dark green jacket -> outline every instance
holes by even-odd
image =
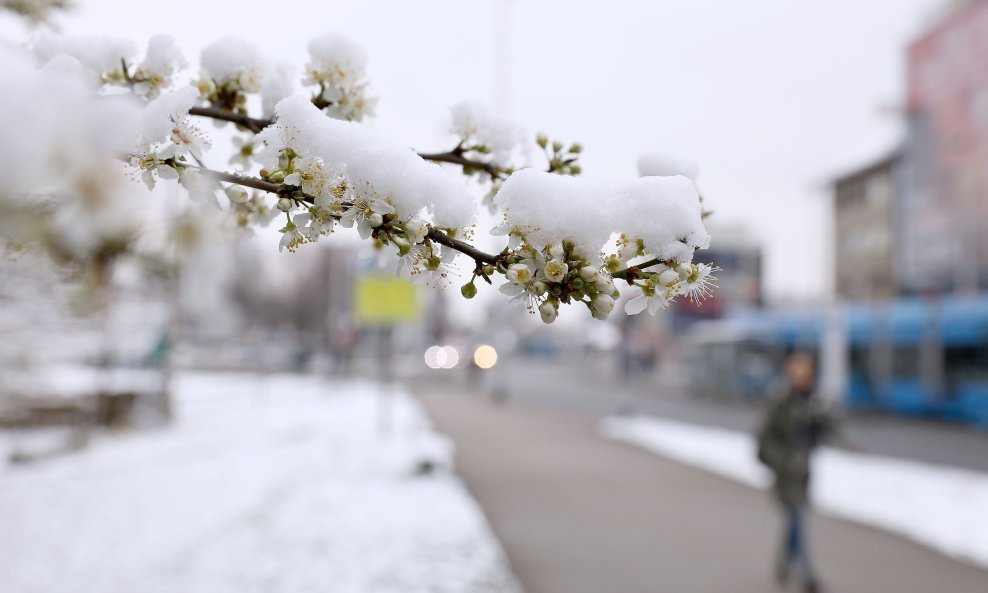
[[[813,449],[831,432],[833,421],[817,403],[815,398],[808,394],[791,391],[773,401],[768,410],[765,421],[758,435],[758,459],[771,469],[775,476],[774,492],[781,503],[786,506],[802,506],[808,504],[808,491],[810,475],[810,460]]]

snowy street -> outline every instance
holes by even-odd
[[[569,377],[555,373],[556,393],[569,395],[572,406],[552,405],[547,397],[513,391],[499,403],[453,381],[420,382],[414,387],[437,426],[456,443],[459,472],[486,512],[526,593],[597,593],[604,590],[626,593],[665,591],[761,593],[777,589],[772,575],[781,524],[775,502],[761,488],[765,483],[742,433],[676,421],[628,417],[606,423],[608,436],[604,436],[600,418],[575,409],[583,396],[567,390]],[[818,510],[810,519],[811,544],[825,590],[848,593],[949,591],[979,593],[988,588],[988,571],[974,563],[981,560],[984,531],[977,512],[984,507],[984,478],[977,473],[872,456],[852,457],[825,450],[819,471]],[[614,392],[597,392],[614,403]]]
[[[514,592],[518,590],[482,514],[450,467],[452,453],[448,440],[432,431],[418,404],[398,388],[389,388],[382,399],[380,388],[369,383],[331,383],[304,376],[280,375],[182,374],[178,386],[178,420],[170,429],[99,437],[83,451],[41,463],[0,468],[0,591],[22,593],[206,592],[210,593],[268,591],[355,593],[418,592]]]
[[[812,497],[821,512],[901,534],[944,553],[988,567],[988,491],[988,473],[941,467],[825,447],[816,455]],[[608,418],[602,426],[606,437],[636,445],[662,456],[715,473],[759,489],[767,489],[771,483],[770,472],[756,461],[756,440],[746,433],[646,416]]]

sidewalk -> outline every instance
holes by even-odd
[[[528,407],[514,402],[497,408],[480,395],[466,395],[453,388],[419,387],[416,391],[437,426],[456,442],[458,470],[486,513],[527,593],[609,593],[702,592],[761,593],[777,590],[771,578],[778,523],[772,503],[764,493],[628,446],[601,439],[595,420],[583,416]],[[988,591],[988,572],[938,555],[920,546],[876,530],[833,519],[814,517],[810,532],[819,574],[828,591],[843,593],[890,591],[924,593],[931,591],[974,592]]]

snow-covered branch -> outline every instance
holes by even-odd
[[[471,279],[460,288],[467,299],[477,294],[476,280],[504,279],[500,290],[552,322],[563,304],[583,303],[594,317],[607,318],[619,295],[612,280],[621,279],[638,295],[625,306],[628,313],[664,308],[679,295],[702,299],[712,288],[711,266],[692,264],[694,251],[709,245],[692,167],[677,161],[646,159],[641,166],[656,171],[640,178],[617,182],[584,179],[579,161],[583,147],[529,135],[513,123],[475,103],[453,105],[450,117],[454,148],[446,152],[418,153],[360,121],[372,115],[377,100],[370,96],[366,54],[346,37],[328,34],[309,43],[309,60],[299,77],[290,65],[268,63],[252,45],[240,39],[223,39],[201,51],[199,77],[182,79],[187,63],[171,37],[154,36],[140,60],[135,46],[124,40],[39,37],[32,58],[0,48],[0,83],[9,90],[0,117],[12,132],[0,140],[0,235],[9,242],[38,240],[82,260],[124,251],[140,234],[132,215],[135,207],[121,204],[120,164],[111,164],[117,155],[127,155],[124,174],[142,180],[149,190],[161,183],[180,183],[208,219],[224,218],[235,227],[261,226],[283,215],[280,248],[292,251],[343,228],[355,228],[360,236],[397,257],[399,274],[445,286],[458,253],[472,259]],[[473,246],[480,202],[463,181],[442,165],[452,165],[490,188],[484,202],[502,220],[491,234],[507,237],[499,253],[487,253]],[[215,148],[197,118],[235,125],[232,161],[240,171],[229,172],[206,166],[207,155]],[[78,226],[69,214],[84,210],[93,222]],[[530,163],[532,152],[542,152],[543,166]]]

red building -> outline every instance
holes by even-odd
[[[960,4],[909,46],[907,58],[908,104],[909,125],[906,180],[899,222],[902,256],[897,273],[905,293],[925,293],[988,290],[988,0],[971,0]]]

